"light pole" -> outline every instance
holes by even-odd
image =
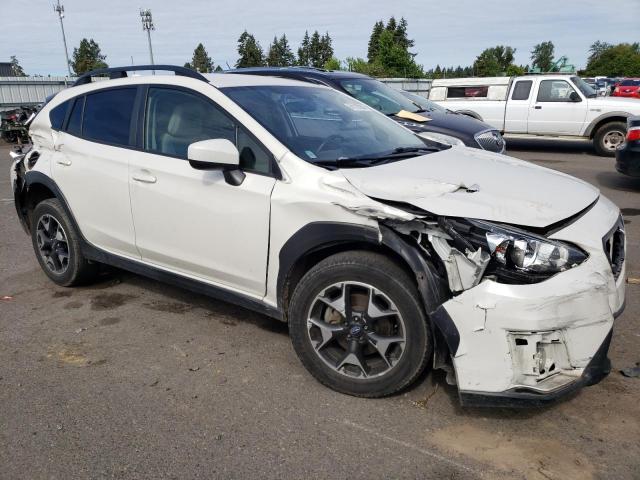
[[[143,29],[143,31],[147,32],[150,57],[151,66],[154,65],[153,53],[151,39],[151,30],[155,30],[155,27],[153,23],[152,14],[150,9],[142,10],[141,8],[140,13]]]
[[[54,11],[58,14],[60,22],[61,27],[65,53],[66,63],[69,76],[71,77],[70,63],[69,59],[67,46],[66,39],[63,22],[64,14],[64,6],[60,4],[60,0],[57,0],[57,4],[54,4]]]

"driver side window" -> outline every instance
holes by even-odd
[[[563,80],[544,80],[540,82],[537,99],[538,102],[570,102],[572,101],[570,97],[575,91],[569,83]]]
[[[187,159],[187,151],[190,144],[198,141],[210,139],[227,139],[237,146],[240,153],[240,167],[246,171],[268,174],[271,172],[271,155],[230,118],[211,102],[197,95],[176,89],[157,87],[149,87],[145,111],[144,134],[144,149],[149,152]]]

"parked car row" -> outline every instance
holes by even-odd
[[[180,67],[156,65],[105,69],[88,73],[48,102],[30,125],[32,148],[14,156],[11,173],[16,209],[44,273],[57,285],[72,286],[92,281],[100,264],[112,265],[247,307],[288,323],[294,349],[302,363],[317,380],[339,392],[365,397],[381,397],[405,389],[427,368],[441,368],[452,374],[464,405],[540,405],[599,381],[611,370],[607,356],[614,319],[625,305],[625,233],[620,210],[593,186],[564,174],[499,154],[477,139],[483,124],[389,91],[364,76],[345,75],[298,81],[281,74],[202,74]],[[456,128],[445,123],[446,134],[429,129],[442,115],[446,122],[467,122],[476,128],[461,136],[475,148],[454,146],[434,134],[452,137]],[[154,70],[156,75],[128,76],[127,71]],[[91,82],[96,75],[109,75],[109,81]]]

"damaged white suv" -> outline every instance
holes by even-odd
[[[498,154],[430,143],[351,97],[325,87],[278,78],[225,74],[204,76],[178,67],[154,66],[176,74],[128,77],[125,71],[151,69],[147,66],[109,69],[82,76],[74,86],[56,95],[39,113],[30,127],[33,149],[15,159],[11,171],[17,209],[44,272],[58,285],[70,286],[91,280],[100,264],[113,265],[238,304],[288,322],[293,345],[303,364],[320,382],[340,392],[367,397],[387,396],[411,384],[427,367],[444,368],[457,383],[463,404],[542,403],[602,379],[610,370],[607,355],[614,319],[624,308],[625,236],[619,209],[592,186],[575,178]],[[96,74],[109,75],[108,81],[91,82]]]

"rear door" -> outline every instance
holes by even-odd
[[[510,93],[507,103],[505,114],[505,132],[512,133],[527,133],[527,125],[529,114],[533,81],[532,79],[521,79],[515,81]]]
[[[584,125],[588,107],[586,99],[565,79],[544,79],[536,82],[538,87],[534,93],[535,99],[529,111],[528,122],[528,133],[533,134],[562,135],[580,135]],[[571,94],[576,93],[581,101],[571,101]]]
[[[128,164],[130,149],[135,141],[132,125],[133,113],[138,87],[123,87],[98,90],[75,98],[65,121],[63,130],[55,135],[52,176],[63,193],[84,237],[92,244],[109,252],[130,257],[137,257],[129,197],[128,176]]]
[[[275,182],[272,159],[269,152],[239,124],[210,99],[190,90],[166,86],[149,86],[140,121],[143,133],[139,151],[132,157],[130,165],[130,191],[137,246],[143,261],[174,272],[258,296],[265,295],[269,238],[270,198]],[[221,170],[195,170],[187,160],[187,146],[197,141],[224,137],[236,144],[241,156],[241,167],[247,176],[240,186],[227,184]]]

